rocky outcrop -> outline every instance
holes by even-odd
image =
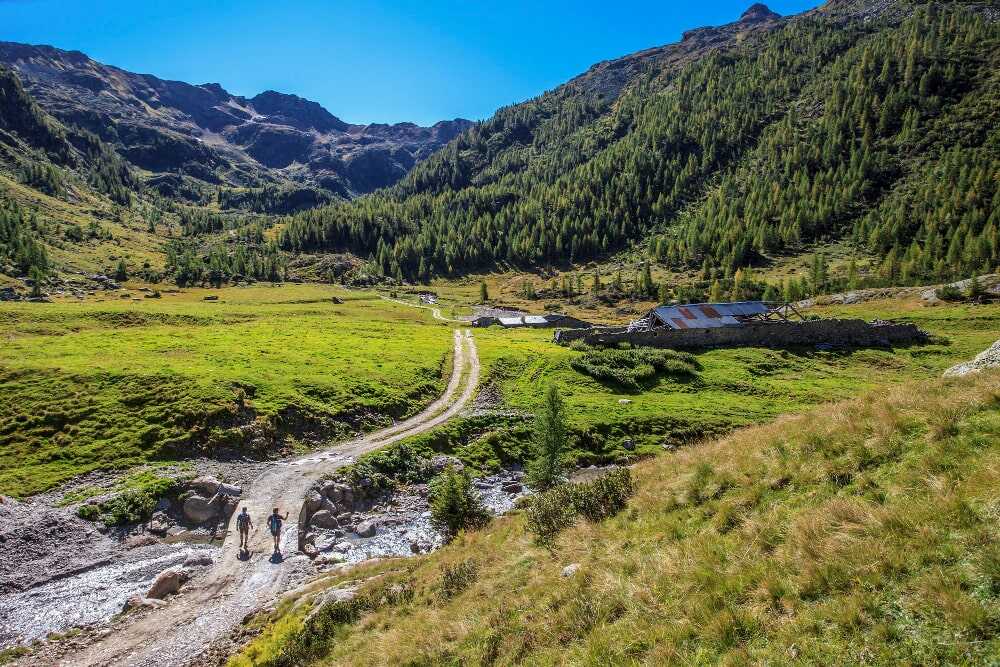
[[[168,595],[177,593],[181,587],[189,578],[188,573],[180,567],[172,567],[160,573],[153,581],[145,597],[151,599],[163,599]]]
[[[196,184],[258,187],[259,182],[295,189],[310,186],[338,196],[350,196],[395,183],[414,165],[473,124],[462,118],[423,128],[412,123],[359,125],[346,123],[315,102],[297,96],[268,90],[250,98],[233,95],[217,83],[195,85],[129,72],[97,62],[79,52],[0,41],[0,64],[16,72],[30,96],[19,108],[30,111],[34,103],[63,123],[93,131],[133,164],[151,172],[158,191],[165,185],[177,197],[197,194],[177,181],[179,175]],[[52,134],[29,113],[18,112],[17,125],[29,127],[49,151],[66,151],[65,139]],[[0,105],[0,126],[7,106]],[[159,178],[165,174],[175,181],[171,184]]]
[[[990,369],[1000,368],[1000,340],[998,340],[991,347],[977,355],[973,360],[955,365],[945,371],[942,377],[960,377]]]

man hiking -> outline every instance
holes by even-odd
[[[268,518],[268,527],[274,539],[274,552],[279,554],[280,548],[280,542],[282,522],[288,518],[288,513],[283,517],[279,515],[279,508],[276,507]]]
[[[240,536],[240,550],[248,550],[248,544],[249,532],[252,527],[252,522],[250,516],[246,507],[243,507],[241,513],[237,515],[236,523]]]

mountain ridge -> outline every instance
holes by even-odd
[[[231,94],[218,83],[194,84],[135,73],[96,61],[80,51],[66,51],[53,46],[0,42],[0,62],[14,70],[37,103],[59,121],[90,130],[115,147],[133,165],[155,174],[178,173],[202,186],[254,187],[276,185],[318,188],[347,198],[395,183],[415,164],[474,123],[463,119],[444,120],[425,128],[411,123],[362,125],[346,123],[315,102],[295,95],[268,90],[249,98]],[[167,190],[161,193],[170,197],[178,192]]]

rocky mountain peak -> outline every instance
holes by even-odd
[[[780,14],[774,12],[763,3],[755,3],[748,8],[739,18],[739,23],[756,23],[781,18]]]
[[[292,94],[281,93],[271,90],[267,90],[250,99],[256,111],[271,117],[280,124],[288,125],[301,130],[315,129],[320,132],[328,132],[332,130],[345,131],[349,126],[319,104]]]

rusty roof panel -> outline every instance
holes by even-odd
[[[737,318],[763,314],[768,312],[769,308],[764,302],[755,301],[744,302],[701,304],[690,304],[675,306],[660,306],[652,310],[653,314],[665,325],[676,329],[685,328],[712,328],[728,326],[738,326],[742,323]]]

